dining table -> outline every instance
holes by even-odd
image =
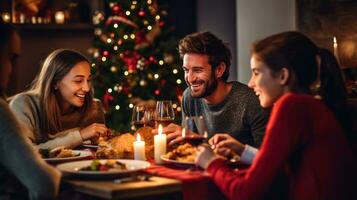
[[[65,175],[63,176],[61,186],[60,199],[139,199],[152,199],[195,200],[203,200],[226,199],[209,175],[202,170],[194,166],[188,167],[177,166],[170,164],[155,164],[155,160],[150,160],[150,167],[125,177],[99,178],[90,178]],[[93,159],[89,157],[86,159]]]
[[[172,163],[156,164],[154,160],[147,160],[151,164],[148,168],[139,171],[128,176],[107,178],[103,179],[99,178],[81,177],[70,175],[64,175],[62,179],[60,197],[59,199],[146,199],[152,199],[195,200],[205,200],[226,199],[208,173],[193,164],[189,165],[183,165]],[[83,158],[82,160],[89,160],[95,158],[94,153],[92,154],[94,155]],[[87,148],[88,153],[92,151]]]
[[[164,199],[162,200],[169,199],[177,200],[182,199],[182,182],[174,179],[165,178],[156,176],[152,176],[147,180],[117,182],[118,179],[98,180],[87,180],[71,178],[67,178],[63,179],[61,187],[60,199]]]

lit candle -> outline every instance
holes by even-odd
[[[184,127],[182,130],[182,138],[185,138],[186,136],[186,131]]]
[[[158,135],[155,135],[154,138],[154,154],[155,162],[158,164],[162,164],[163,162],[160,157],[166,153],[166,134],[163,134],[162,131],[162,126],[163,125],[159,124],[158,129]]]
[[[5,12],[1,14],[1,16],[4,22],[9,23],[11,19],[10,14],[11,13]]]
[[[339,60],[338,51],[338,46],[336,37],[334,35],[333,39],[333,43],[334,53],[336,59]]]
[[[205,130],[203,136],[206,140],[208,137],[208,132],[206,131]]]
[[[65,20],[65,16],[63,11],[57,11],[55,14],[55,22],[58,24],[64,24]]]
[[[137,160],[146,160],[145,151],[145,142],[141,140],[140,134],[138,132],[137,137],[137,141],[134,142],[134,159]]]

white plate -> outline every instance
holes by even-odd
[[[190,167],[195,166],[195,163],[193,162],[186,162],[174,160],[169,159],[164,156],[166,155],[162,155],[161,158],[166,164],[174,165],[180,167]]]
[[[87,160],[64,163],[59,165],[57,165],[57,168],[63,172],[63,173],[71,175],[76,175],[84,177],[112,177],[119,176],[127,174],[148,168],[150,165],[150,163],[146,161],[137,160],[119,159],[113,159],[111,160],[116,160],[120,162],[125,164],[127,169],[125,170],[102,171],[80,171],[81,168],[89,166],[91,164],[92,160]],[[101,162],[105,162],[108,160],[102,159],[98,161]]]
[[[55,163],[66,162],[71,161],[80,160],[84,158],[88,157],[92,155],[92,153],[88,151],[74,150],[72,150],[76,156],[71,157],[59,158],[44,158],[44,160],[50,163]]]

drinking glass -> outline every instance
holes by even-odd
[[[146,108],[145,111],[144,116],[145,126],[149,126],[154,128],[155,126],[155,109],[153,108]]]
[[[132,114],[131,124],[131,128],[134,132],[135,131],[144,126],[145,126],[146,122],[145,117],[145,110],[146,110],[145,106],[137,105],[138,106],[134,106]]]
[[[208,133],[204,118],[202,117],[204,116],[192,116],[188,117],[185,117],[184,121],[183,126],[188,134],[185,134],[184,137],[185,141],[191,144],[192,145],[196,146],[202,143],[207,142],[208,137]],[[194,134],[189,134],[189,132],[193,133]]]
[[[157,127],[160,123],[163,127],[169,126],[168,125],[174,121],[175,116],[172,104],[172,102],[167,100],[163,100],[165,101],[157,101],[155,113],[155,119],[156,125]]]

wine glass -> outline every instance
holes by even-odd
[[[145,121],[144,125],[146,126],[155,127],[155,109],[151,108],[148,108],[146,107],[144,115],[144,121]]]
[[[185,134],[184,137],[185,141],[189,143],[194,146],[197,146],[205,142],[207,142],[208,136],[208,130],[204,119],[203,116],[191,116],[189,117],[185,117],[184,121],[183,126],[188,134]]]
[[[137,105],[133,108],[131,123],[131,128],[134,132],[135,131],[144,126],[145,126],[146,122],[145,117],[145,110],[146,110],[145,106]]]
[[[157,127],[160,123],[163,127],[169,126],[168,125],[174,121],[175,116],[172,104],[172,102],[168,100],[163,100],[165,101],[157,101],[155,113],[155,119],[156,125]]]

